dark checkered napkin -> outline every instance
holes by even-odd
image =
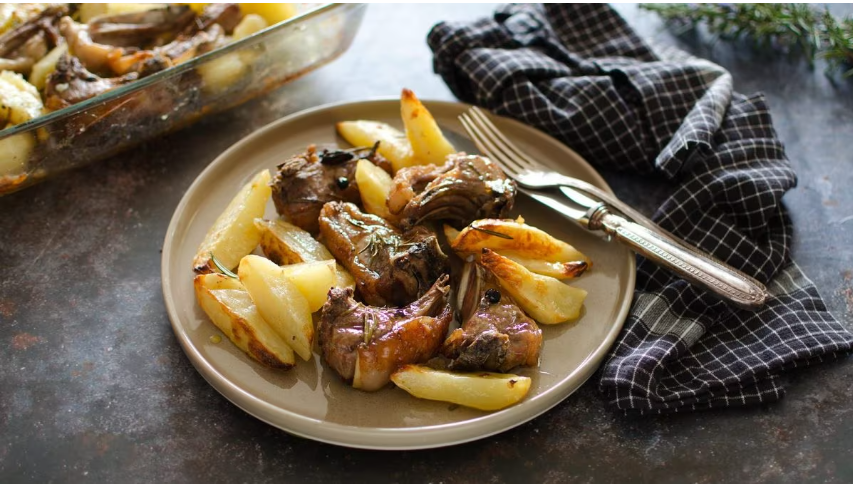
[[[643,42],[611,8],[605,5],[565,4],[559,5],[514,5],[500,8],[492,18],[469,23],[440,23],[429,33],[428,42],[434,54],[435,69],[459,98],[537,127],[561,140],[597,166],[639,173],[653,173],[672,181],[677,188],[653,216],[660,225],[765,283],[773,296],[760,312],[735,309],[646,260],[639,259],[637,285],[630,315],[602,370],[600,386],[618,408],[642,413],[701,409],[775,401],[784,394],[778,378],[783,371],[848,354],[853,346],[853,336],[829,314],[815,287],[789,257],[791,226],[781,198],[797,181],[774,129],[763,95],[746,96],[733,92],[731,76],[721,67],[673,49],[654,48]]]

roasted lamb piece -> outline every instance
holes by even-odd
[[[518,366],[534,366],[538,364],[542,341],[541,331],[535,322],[513,303],[509,296],[502,295],[499,289],[487,277],[486,270],[475,263],[466,263],[460,283],[459,297],[461,314],[464,323],[460,329],[454,330],[441,347],[441,355],[446,359],[443,364],[447,369],[462,371],[493,371],[506,372]],[[479,297],[475,304],[475,297]]]
[[[272,196],[277,212],[294,224],[314,234],[319,231],[318,218],[323,207],[327,202],[340,201],[355,203],[361,203],[360,195],[355,178],[356,165],[359,158],[363,157],[390,172],[390,163],[373,150],[335,151],[326,151],[318,152],[315,146],[310,145],[305,153],[294,156],[280,165],[272,183],[273,191]]]
[[[95,43],[121,47],[133,47],[161,45],[173,40],[179,32],[196,25],[196,16],[190,7],[183,5],[170,5],[165,7],[137,12],[98,16],[88,23],[88,28],[91,39]]]
[[[26,74],[30,72],[34,64],[43,57],[61,40],[57,28],[58,20],[69,11],[66,5],[53,5],[46,8],[35,17],[4,33],[0,38],[0,70],[8,70]]]
[[[447,301],[449,292],[448,277],[444,275],[419,299],[402,308],[372,307],[360,303],[353,299],[352,289],[331,288],[318,325],[318,338],[323,357],[327,363],[356,388],[368,391],[378,390],[389,382],[391,374],[402,365],[426,361],[435,354],[446,334],[452,318],[451,308]]]
[[[45,107],[52,111],[58,110],[93,97],[138,79],[138,75],[134,73],[114,78],[102,78],[86,70],[77,58],[64,53],[57,63],[56,69],[47,79],[45,89]]]
[[[59,28],[69,45],[71,50],[87,69],[99,74],[110,73],[120,75],[135,73],[143,77],[179,64],[195,56],[214,49],[224,42],[224,29],[217,24],[211,25],[207,30],[197,31],[193,35],[186,34],[168,33],[175,38],[171,42],[148,49],[141,49],[134,47],[123,47],[100,43],[93,40],[93,26],[77,23],[69,17],[65,17],[60,21]],[[118,40],[123,32],[117,28],[108,32]],[[123,34],[129,36],[128,43],[138,33],[129,27],[130,31]],[[181,24],[175,19],[176,24],[170,27],[175,28]],[[159,10],[151,10],[148,15],[153,15]]]
[[[422,226],[416,226],[405,232],[401,232],[380,217],[362,212],[353,203],[331,202],[323,206],[319,219],[320,233],[330,251],[347,269],[355,278],[360,295],[368,304],[379,306],[400,306],[408,304],[424,294],[439,276],[448,272],[448,259],[439,247],[436,236],[432,231]]]
[[[495,164],[483,157],[459,153],[448,157],[446,162],[441,168],[433,165],[408,167],[399,170],[394,176],[394,184],[388,199],[389,210],[399,217],[400,226],[404,229],[432,220],[448,220],[462,227],[477,219],[500,217],[512,208],[516,193],[516,184]]]

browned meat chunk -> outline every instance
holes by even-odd
[[[438,167],[433,165],[408,167],[398,171],[394,178],[394,184],[388,201],[389,211],[399,216],[401,227],[405,229],[430,220],[449,220],[463,227],[475,219],[490,218],[499,218],[512,208],[516,193],[516,184],[504,174],[500,168],[486,158],[461,153],[449,156],[445,165]]]
[[[56,69],[47,79],[45,89],[45,106],[50,110],[57,110],[88,99],[138,79],[138,75],[134,73],[115,78],[101,78],[85,69],[77,58],[64,53],[57,63]]]
[[[441,353],[448,361],[444,364],[448,369],[463,371],[493,371],[506,372],[518,366],[534,366],[538,364],[542,341],[541,331],[533,320],[522,312],[508,296],[503,296],[499,290],[484,277],[484,270],[474,263],[470,263],[465,266],[460,284],[460,299],[464,324],[460,329],[454,330],[442,346]],[[473,294],[481,296],[475,309],[470,308]]]
[[[68,7],[64,5],[52,5],[44,10],[34,18],[4,33],[0,38],[0,57],[9,58],[16,57],[11,54],[17,51],[26,43],[35,36],[42,35],[49,47],[55,46],[58,42],[59,36],[57,29],[57,24],[60,18],[68,13]]]
[[[69,17],[63,17],[59,24],[59,29],[74,54],[88,70],[105,75],[113,74],[122,75],[134,72],[143,77],[179,64],[193,57],[214,49],[224,42],[224,30],[219,24],[213,24],[205,30],[194,30],[192,34],[186,34],[169,31],[163,32],[156,30],[145,35],[156,35],[158,39],[152,49],[141,49],[137,47],[124,47],[100,43],[93,40],[94,33],[100,28],[101,37],[108,34],[114,38],[114,42],[125,44],[146,32],[145,24],[112,26],[108,23],[102,24],[94,23],[90,25],[77,23]],[[164,16],[175,17],[168,27],[173,30],[186,22],[186,11],[194,20],[195,14],[185,6],[154,10],[137,14],[125,14],[156,18]],[[159,44],[161,40],[171,40],[167,43]],[[129,38],[122,40],[123,34]]]
[[[88,23],[90,36],[94,43],[125,47],[140,47],[144,48],[159,44],[161,45],[174,39],[178,33],[187,28],[195,26],[196,15],[187,5],[171,5],[166,7],[137,12],[98,16]]]
[[[439,247],[436,236],[432,231],[422,226],[415,227],[403,234],[380,217],[360,211],[353,203],[330,202],[323,206],[319,220],[321,235],[330,251],[354,276],[360,295],[368,304],[378,306],[400,306],[408,304],[424,294],[438,277],[448,271],[447,258]]]
[[[360,195],[355,178],[356,165],[359,158],[365,157],[384,169],[390,171],[390,163],[374,151],[328,151],[318,152],[313,145],[308,147],[307,152],[295,156],[278,166],[278,171],[272,183],[273,192],[272,197],[278,213],[294,224],[314,234],[319,231],[318,218],[323,207],[327,202],[340,201],[355,203],[361,203]]]
[[[352,289],[331,288],[318,325],[318,338],[324,360],[354,387],[368,391],[378,390],[389,382],[391,374],[402,365],[426,361],[436,353],[447,332],[453,314],[447,299],[449,291],[448,276],[442,276],[423,297],[403,308],[380,308],[367,306],[354,300]]]
[[[35,17],[4,33],[0,38],[0,70],[8,70],[25,74],[29,74],[34,64],[43,57],[59,42],[60,38],[57,28],[58,20],[69,11],[66,5],[53,5],[45,9]]]

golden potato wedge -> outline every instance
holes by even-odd
[[[512,296],[522,310],[539,323],[546,324],[556,324],[579,317],[581,308],[587,294],[586,290],[567,285],[554,278],[532,273],[523,266],[489,249],[484,249],[479,259],[480,264],[495,275],[501,288]]]
[[[194,280],[195,295],[199,304],[214,324],[239,348],[260,363],[273,368],[288,369],[295,365],[295,353],[280,336],[261,317],[249,295],[237,279],[218,274],[197,275]]]
[[[248,71],[248,67],[240,52],[232,52],[221,57],[211,60],[199,65],[196,69],[201,79],[201,88],[204,93],[209,94],[217,94],[225,92],[239,82]]]
[[[376,151],[391,162],[394,173],[401,168],[421,163],[415,157],[409,141],[404,133],[389,125],[381,122],[362,120],[340,122],[336,124],[337,131],[347,142],[355,146],[373,146],[377,140],[381,143]]]
[[[234,27],[232,37],[232,41],[237,41],[269,27],[269,23],[261,16],[257,14],[251,13],[244,16],[237,26]]]
[[[211,255],[232,271],[244,256],[252,252],[258,245],[261,235],[254,223],[255,218],[262,217],[271,194],[271,190],[269,186],[270,174],[268,170],[263,170],[241,189],[210,229],[199,247],[193,262],[193,269],[199,273],[208,273],[214,271]]]
[[[55,47],[37,62],[33,66],[29,78],[29,82],[39,90],[43,89],[45,85],[48,76],[55,71],[57,63],[60,57],[68,51],[68,43],[63,43]]]
[[[336,285],[337,278],[336,269],[336,261],[332,259],[318,262],[308,262],[289,265],[281,267],[284,274],[296,287],[305,298],[312,313],[318,311],[327,300],[328,291]]]
[[[261,232],[260,247],[265,255],[278,265],[282,265],[329,260],[334,258],[327,248],[316,240],[306,231],[288,222],[282,220],[270,221],[258,218],[254,221],[256,226]],[[336,264],[336,281],[335,286],[343,288],[355,288],[355,281],[351,274],[340,264]]]
[[[0,128],[5,128],[10,125],[21,124],[41,116],[44,108],[39,91],[20,74],[12,71],[0,71]]]
[[[461,373],[435,370],[422,365],[405,365],[391,375],[391,380],[399,387],[416,397],[432,400],[449,402],[485,411],[493,411],[502,409],[521,401],[528,393],[531,383],[530,378],[516,375],[486,372],[470,373]]]
[[[260,246],[264,254],[271,260],[280,265],[284,265],[307,262],[328,260],[335,258],[325,246],[312,237],[310,233],[284,220],[277,220],[273,221],[257,218],[254,223],[261,233]]]
[[[391,219],[391,214],[388,208],[387,203],[388,196],[391,191],[393,184],[393,180],[387,172],[366,159],[361,159],[357,163],[355,176],[363,205],[366,211],[386,219]]]
[[[256,14],[262,17],[270,26],[288,19],[296,15],[297,11],[296,5],[292,3],[239,3],[241,14],[246,15]]]
[[[201,285],[210,290],[241,290],[245,291],[245,287],[240,283],[239,279],[231,277],[218,273],[211,273],[198,276],[194,279],[194,283]]]
[[[335,286],[341,288],[346,288],[355,289],[355,282],[354,278],[350,272],[339,263],[336,263],[336,279]]]
[[[517,221],[497,219],[484,219],[475,221],[461,231],[451,244],[454,251],[462,255],[479,254],[485,247],[497,251],[507,251],[521,257],[556,262],[563,262],[584,261],[590,263],[588,258],[569,244],[553,237],[544,231]]]
[[[580,276],[588,269],[588,263],[585,261],[559,262],[552,262],[521,256],[511,252],[500,251],[499,254],[513,261],[522,265],[529,270],[534,273],[558,279],[572,279]]]
[[[451,246],[461,233],[461,231],[454,228],[447,224],[443,224],[443,231],[447,241]]]
[[[437,123],[433,117],[411,90],[403,89],[401,96],[401,116],[406,129],[406,136],[411,146],[415,158],[422,164],[434,164],[438,166],[443,165],[447,156],[457,152],[453,146],[447,141]]]
[[[311,314],[307,300],[285,274],[282,268],[266,258],[256,255],[247,255],[240,262],[238,273],[240,281],[245,287],[263,319],[269,324],[302,359],[307,360],[311,358],[314,335],[314,328]]]
[[[32,153],[36,146],[36,141],[32,134],[27,132],[0,139],[0,178],[7,176],[12,177],[27,173],[27,163]]]

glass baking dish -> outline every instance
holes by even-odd
[[[298,4],[299,15],[233,43],[137,81],[82,102],[0,131],[0,158],[18,157],[0,164],[7,171],[0,174],[0,196],[20,190],[59,172],[106,158],[142,142],[189,125],[206,115],[226,110],[274,89],[333,60],[349,48],[362,20],[366,4]]]

